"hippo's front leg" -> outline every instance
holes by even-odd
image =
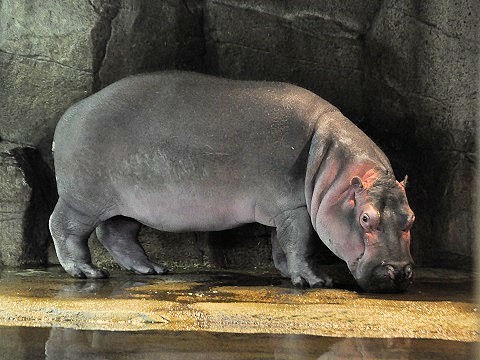
[[[291,210],[288,210],[284,212],[275,219],[276,229],[276,236],[279,244],[285,255],[287,270],[294,286],[300,287],[304,287],[308,285],[312,287],[332,286],[332,279],[325,275],[315,274],[310,264],[311,252],[313,248],[311,243],[312,239],[313,228],[311,224],[310,217],[306,207],[302,207]]]

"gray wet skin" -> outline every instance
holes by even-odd
[[[361,287],[368,291],[394,291],[406,289],[412,278],[412,259],[410,253],[410,230],[414,217],[406,198],[404,184],[396,181],[389,160],[372,141],[333,106],[313,93],[299,87],[284,83],[227,80],[199,74],[182,72],[163,72],[129,77],[117,82],[72,106],[57,124],[54,140],[54,157],[59,199],[50,220],[50,228],[60,263],[72,277],[104,278],[108,274],[92,264],[87,242],[90,233],[95,229],[101,242],[123,268],[142,274],[164,274],[165,266],[151,262],[136,239],[141,224],[169,232],[222,230],[253,222],[273,227],[272,242],[274,264],[282,275],[289,277],[295,286],[330,286],[332,282],[328,275],[314,272],[313,231],[317,232],[324,243],[346,263]]]

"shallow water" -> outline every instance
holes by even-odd
[[[474,359],[473,343],[441,340],[409,339],[340,338],[300,335],[248,334],[197,332],[146,331],[140,332],[130,332],[90,331],[59,328],[0,327],[0,359],[7,359],[126,359],[191,360],[265,359],[392,359]]]
[[[263,291],[268,288],[278,295],[292,296],[301,295],[306,299],[314,295],[327,295],[333,292],[340,298],[355,296],[364,299],[415,301],[439,301],[470,303],[474,303],[473,276],[468,273],[438,269],[419,269],[415,282],[406,292],[395,294],[375,294],[362,292],[356,285],[350,275],[344,273],[343,267],[333,266],[331,271],[336,272],[337,279],[334,289],[309,289],[303,290],[292,287],[289,279],[282,278],[276,273],[218,272],[183,272],[157,276],[136,275],[125,271],[115,271],[106,279],[75,279],[70,277],[59,267],[52,267],[44,269],[0,270],[0,295],[45,298],[122,298],[143,296],[150,299],[165,301],[182,301],[189,294],[197,295],[196,300],[216,300],[223,302],[232,302],[245,299],[244,294],[228,290],[248,290],[252,301],[271,301],[276,299],[270,299],[263,296]],[[205,299],[199,299],[198,294],[208,297]]]

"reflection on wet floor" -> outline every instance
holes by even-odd
[[[7,359],[121,359],[195,360],[264,359],[381,359],[473,359],[473,343],[439,340],[407,339],[338,338],[301,335],[248,334],[196,332],[180,332],[158,331],[130,332],[91,331],[57,328],[3,327],[0,331],[0,359]]]
[[[180,273],[157,276],[142,276],[120,271],[114,272],[110,278],[93,280],[69,278],[60,267],[52,267],[47,269],[5,270],[0,272],[0,295],[19,295],[29,297],[82,298],[122,298],[130,296],[138,297],[139,295],[160,300],[180,301],[183,295],[190,293],[209,295],[208,300],[231,301],[240,300],[227,292],[210,291],[215,288],[247,287],[262,294],[262,289],[275,289],[280,294],[307,294],[317,290],[300,290],[292,287],[290,281],[271,273],[252,273],[238,272],[212,273],[208,272],[194,273]],[[335,288],[339,294],[355,294],[362,298],[369,299],[412,301],[449,301],[473,303],[474,299],[472,276],[467,273],[435,269],[419,269],[416,281],[406,292],[398,294],[372,294],[364,293],[353,283],[353,278],[349,278],[349,274],[339,274],[345,269],[341,268],[334,268],[338,276]],[[318,289],[327,292],[331,289]]]

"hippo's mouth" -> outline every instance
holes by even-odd
[[[404,292],[412,284],[413,280],[409,279],[393,279],[388,276],[380,267],[376,267],[373,273],[370,278],[371,278],[365,290],[369,292],[386,293],[397,293]]]
[[[379,264],[368,259],[367,260],[363,254],[352,264],[351,272],[360,287],[365,291],[370,292],[393,293],[404,292],[413,282],[413,263],[405,265],[402,265],[396,269],[385,261],[383,261]]]
[[[395,264],[397,263],[389,261],[385,258],[380,261],[379,254],[377,254],[369,248],[364,243],[360,254],[352,261],[347,261],[348,268],[358,284],[364,291],[371,292],[375,292],[392,293],[405,291],[412,282],[413,269],[409,277],[402,272],[392,274],[393,268],[389,263]],[[401,268],[406,265],[406,262]]]

